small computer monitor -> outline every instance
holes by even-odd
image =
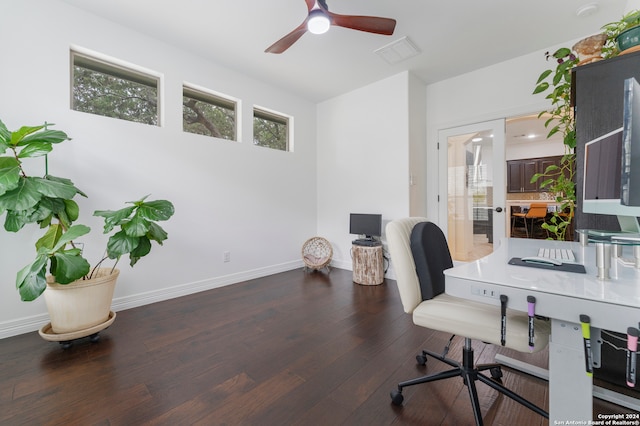
[[[382,234],[382,214],[373,214],[351,213],[350,216],[350,234],[360,235],[364,235],[366,239],[372,240],[374,236],[379,238]]]
[[[640,229],[637,219],[640,215],[640,205],[630,205],[634,202],[627,197],[631,202],[623,203],[624,192],[635,187],[635,178],[640,172],[640,161],[635,161],[631,153],[640,151],[640,130],[636,130],[634,138],[633,128],[640,125],[640,103],[634,107],[634,100],[640,99],[640,87],[634,79],[629,79],[625,83],[624,109],[623,126],[586,143],[585,149],[583,186],[582,190],[583,196],[582,211],[586,213],[610,215],[616,215],[622,231],[638,233]]]

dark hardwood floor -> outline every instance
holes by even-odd
[[[79,341],[65,351],[57,344],[42,340],[36,332],[0,340],[0,425],[194,425],[470,425],[474,423],[466,389],[459,378],[404,389],[404,407],[392,406],[388,392],[400,381],[449,367],[431,359],[425,368],[416,365],[415,356],[423,347],[440,352],[450,336],[412,325],[411,317],[403,312],[394,281],[377,286],[354,285],[350,271],[335,269],[329,274],[296,270],[117,313],[115,324],[102,332],[100,342]],[[478,383],[485,425],[546,425],[549,421]],[[547,409],[547,382],[505,368],[504,383],[535,403]],[[547,351],[534,355],[522,354],[475,342],[476,360],[491,363],[497,351],[540,366],[547,366]],[[597,402],[593,411],[607,413],[630,412],[614,405]],[[460,360],[462,339],[457,337],[448,355]]]

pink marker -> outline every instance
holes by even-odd
[[[627,330],[627,352],[626,375],[626,379],[628,387],[635,387],[636,379],[636,354],[638,341],[638,337],[640,333],[639,330],[633,327],[629,327]]]
[[[532,352],[534,348],[534,324],[535,308],[535,304],[536,300],[534,296],[527,296],[528,308],[528,321],[529,343],[529,348]]]

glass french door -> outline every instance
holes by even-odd
[[[505,120],[501,119],[443,130],[439,130],[439,164],[441,165],[439,175],[439,222],[447,238],[453,259],[460,261],[472,261],[490,254],[504,236],[507,228],[505,209],[506,188],[505,183]]]

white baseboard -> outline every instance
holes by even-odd
[[[303,261],[294,261],[241,272],[194,282],[182,284],[154,291],[127,296],[114,299],[112,303],[112,310],[116,312],[175,298],[229,285],[249,280],[263,277],[303,267]],[[49,322],[49,315],[45,313],[28,317],[24,317],[0,323],[0,339],[36,331]]]
[[[49,317],[47,313],[28,317],[24,317],[14,320],[0,323],[0,339],[36,331],[49,322]]]

